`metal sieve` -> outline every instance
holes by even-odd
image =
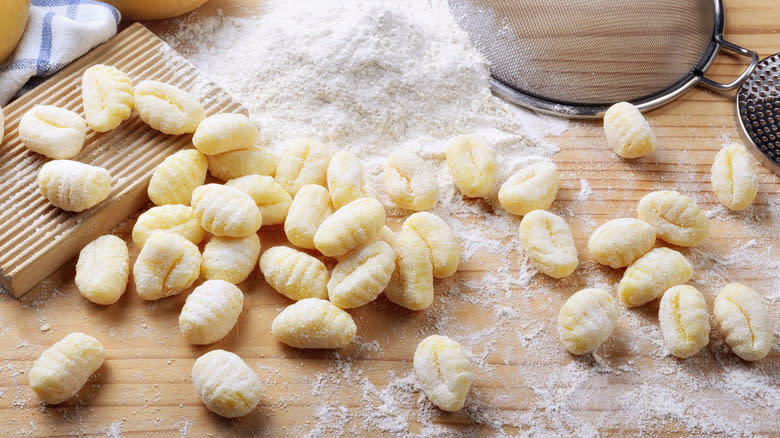
[[[780,54],[775,54],[760,61],[741,86],[737,94],[737,111],[743,133],[756,147],[748,149],[768,168],[780,176],[780,102]]]

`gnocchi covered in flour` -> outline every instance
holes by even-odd
[[[301,187],[307,184],[316,184],[325,187],[327,183],[327,169],[332,156],[332,150],[316,139],[305,139],[294,144],[280,159],[277,166],[275,177],[278,183],[286,189],[290,195],[294,196]]]
[[[152,128],[166,134],[177,135],[195,132],[198,125],[205,117],[205,111],[202,105],[195,96],[177,87],[162,82],[151,80],[145,80],[136,85],[134,92],[134,101],[135,107],[141,119]]]
[[[576,355],[582,355],[592,352],[607,340],[617,325],[620,313],[619,307],[615,299],[606,291],[596,288],[586,288],[575,293],[568,299],[559,312],[558,321],[558,329],[561,341],[569,352]]]
[[[141,250],[133,267],[133,274],[137,292],[143,300],[155,300],[178,294],[191,286],[197,279],[200,273],[201,255],[197,246],[179,235],[163,231],[157,231],[150,236]]]
[[[26,147],[32,151],[56,160],[69,159],[75,157],[82,149],[86,136],[86,123],[82,117],[76,113],[65,109],[50,105],[36,105],[22,116],[18,126],[18,134],[21,141]]]
[[[538,162],[527,166],[514,174],[501,186],[498,195],[501,206],[510,213],[516,215],[524,215],[531,211],[539,209],[543,210],[549,207],[555,199],[559,186],[559,176],[557,168],[552,162]]]
[[[151,178],[147,191],[150,200],[156,205],[173,204],[189,205],[194,189],[204,184],[207,171],[207,161],[203,154],[193,149],[188,149],[176,152],[161,162],[155,169]]]
[[[199,398],[209,410],[223,417],[230,418],[235,418],[243,416],[249,413],[256,407],[260,400],[262,388],[261,383],[256,373],[236,354],[223,350],[213,350],[203,355],[196,360],[192,368],[191,377],[195,392]]]
[[[451,139],[446,151],[446,159],[449,170],[455,185],[462,194],[468,197],[485,197],[493,191],[496,181],[497,163],[495,150],[479,135],[462,135]]]
[[[684,285],[678,285],[668,289],[662,296],[659,309],[659,320],[665,346],[671,354],[683,359],[694,355],[708,344],[710,330],[709,315],[706,302],[701,293],[692,286]]]
[[[187,341],[193,344],[201,345],[214,343],[226,336],[235,325],[242,311],[244,298],[241,290],[232,284],[222,280],[208,280],[193,290],[186,300],[178,320],[180,330]]]
[[[543,273],[554,278],[562,278],[571,274],[576,268],[578,264],[578,256],[571,229],[567,223],[559,216],[543,210],[534,210],[523,217],[519,227],[519,233],[520,239],[530,258],[538,269]]]
[[[261,212],[263,225],[274,225],[284,223],[289,209],[292,202],[292,199],[285,189],[270,176],[258,175],[249,175],[230,180],[225,183],[226,186],[240,190],[250,195]]]
[[[403,150],[398,150],[391,153],[388,157],[383,176],[386,192],[393,203],[402,208],[417,211],[429,210],[434,206],[439,196],[439,192],[434,173],[427,165],[424,160],[412,152]]]
[[[235,150],[248,149],[254,146],[259,136],[259,131],[252,121],[243,114],[218,114],[204,118],[198,125],[192,138],[192,143],[197,150],[206,155],[213,155]]]
[[[41,193],[51,204],[66,211],[81,212],[98,204],[107,198],[111,191],[111,177],[108,171],[102,168],[81,163],[76,161],[66,160],[54,160],[43,165],[37,176],[37,182]]]
[[[673,286],[683,284],[693,276],[693,268],[690,262],[680,253],[671,249],[662,247],[651,250],[632,263],[626,270],[618,286],[618,295],[623,303],[629,307],[639,306],[658,298],[663,295],[666,290]]]
[[[217,279],[236,284],[240,283],[247,279],[257,264],[261,248],[260,238],[254,233],[244,237],[229,237],[213,236],[206,245],[202,253],[201,274],[207,280]]]
[[[262,224],[262,215],[255,202],[246,192],[230,187],[217,184],[207,184],[196,188],[193,192],[191,203],[193,210],[203,229],[217,236],[244,237],[257,232]]]
[[[316,258],[306,253],[284,246],[271,247],[263,253],[259,260],[259,267],[266,280],[276,291],[293,300],[299,300],[312,297],[325,299],[328,295],[327,286],[330,277],[326,266]]]
[[[625,102],[621,102],[611,106],[604,115],[604,131],[609,145],[615,153],[624,158],[638,158],[654,152],[657,146],[657,140],[647,121],[638,109],[632,104]]]
[[[424,310],[432,304],[434,296],[433,279],[433,268],[430,256],[430,252],[422,238],[416,232],[409,230],[403,230],[392,238],[391,245],[396,255],[396,267],[384,292],[386,297],[392,302],[407,309],[417,311]]]
[[[356,333],[357,327],[350,314],[326,300],[317,298],[306,298],[287,307],[272,321],[271,333],[276,339],[285,344],[297,348],[341,348],[350,344]]]
[[[734,353],[744,360],[749,361],[759,360],[767,356],[772,347],[774,332],[769,316],[769,312],[760,295],[750,288],[738,283],[732,283],[723,287],[716,297],[713,312],[721,333]]]
[[[132,239],[134,244],[138,249],[142,249],[147,239],[156,231],[164,231],[179,235],[197,245],[204,239],[206,233],[200,225],[200,222],[195,215],[193,209],[189,206],[177,204],[169,204],[151,208],[138,217],[132,231]]]
[[[658,238],[675,245],[689,247],[700,245],[707,238],[710,228],[709,222],[694,201],[676,191],[655,191],[644,196],[639,202],[637,209],[638,218],[648,223],[654,227]]]
[[[408,217],[403,224],[402,229],[411,231],[417,234],[425,244],[429,252],[434,278],[445,278],[454,274],[458,266],[461,250],[456,235],[448,224],[438,216],[429,212],[417,212]]]
[[[329,300],[339,307],[344,309],[358,307],[374,300],[380,295],[387,285],[395,268],[395,253],[389,244],[381,240],[377,240],[366,244],[350,252],[343,258],[339,262],[333,270],[327,285]]]
[[[313,240],[315,246],[324,256],[338,256],[342,255],[374,238],[385,223],[386,217],[383,205],[377,200],[373,198],[362,198],[351,202],[336,211],[322,222],[315,233]]]
[[[82,77],[82,100],[87,125],[96,132],[106,132],[115,128],[130,117],[134,104],[134,97],[131,80],[125,73],[112,66],[98,64],[86,69]]]
[[[328,166],[327,173],[327,186],[334,208],[337,209],[357,199],[367,197],[377,197],[374,189],[359,159],[352,153],[345,151],[340,151],[333,156]]]
[[[80,251],[76,268],[75,283],[82,296],[95,304],[107,305],[116,303],[125,291],[128,282],[129,272],[129,253],[126,243],[121,238],[111,235],[104,235],[94,240],[88,244]]]
[[[75,396],[87,381],[90,376],[102,366],[105,356],[103,345],[93,337],[79,332],[75,332],[68,335],[43,352],[33,365],[29,373],[29,384],[33,391],[45,402],[51,404],[59,404]]]
[[[721,204],[732,210],[741,210],[749,206],[757,195],[759,180],[758,171],[744,146],[738,143],[732,143],[719,151],[716,155],[711,170],[711,184],[716,195]]]
[[[459,343],[446,336],[433,335],[426,338],[418,344],[413,357],[413,364],[417,378],[427,398],[440,409],[451,412],[459,410],[464,406],[466,397],[473,381],[472,367],[467,355]]]
[[[265,175],[272,176],[276,173],[277,159],[273,153],[264,148],[254,146],[255,147],[242,150],[235,150],[214,155],[207,155],[208,167],[209,173],[216,178],[226,181],[248,175]]]
[[[606,222],[595,230],[590,237],[587,245],[589,253],[598,263],[615,268],[625,267],[650,250],[655,242],[655,229],[647,223],[634,218],[621,218]]]
[[[290,243],[298,247],[308,249],[315,249],[314,236],[322,222],[333,213],[333,209],[328,191],[322,186],[314,184],[308,184],[301,187],[292,200],[285,219],[284,226],[285,234]]]

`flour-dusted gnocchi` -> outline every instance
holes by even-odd
[[[293,199],[288,211],[284,224],[284,230],[289,242],[298,247],[308,249],[315,249],[314,236],[322,222],[333,213],[333,209],[328,191],[322,186],[314,184],[308,184],[301,187]]]
[[[559,176],[557,168],[553,162],[537,162],[525,167],[511,176],[500,188],[498,196],[501,206],[511,214],[522,216],[534,210],[543,210],[548,208],[555,199],[559,186]]]
[[[163,231],[157,231],[150,236],[141,250],[133,267],[133,275],[137,292],[143,300],[155,300],[178,294],[188,288],[196,281],[200,274],[201,256],[198,247],[188,240],[176,234]]]
[[[257,375],[238,355],[224,350],[219,349],[208,352],[197,359],[192,368],[191,377],[195,392],[204,405],[211,411],[223,417],[230,418],[235,418],[243,416],[251,412],[259,403],[262,393],[262,388],[260,380]]]
[[[244,298],[242,291],[231,283],[221,280],[207,280],[193,290],[187,298],[179,316],[178,323],[182,334],[187,341],[193,344],[200,345],[210,344],[218,341],[225,337],[232,329],[236,323],[242,311]]]
[[[104,235],[94,240],[88,244],[80,251],[76,267],[75,283],[82,296],[95,304],[108,305],[117,302],[125,291],[128,282],[129,272],[129,253],[126,243],[121,238],[111,235]]]
[[[134,97],[131,80],[125,73],[112,66],[98,64],[86,69],[82,76],[82,99],[86,122],[91,129],[97,132],[106,132],[115,128],[130,117],[134,104]]]
[[[430,252],[425,243],[417,233],[410,230],[403,230],[391,238],[393,242],[389,242],[396,255],[396,267],[384,292],[386,297],[392,302],[407,309],[417,311],[426,309],[432,304],[434,295],[433,280],[433,269],[430,257]]]
[[[352,152],[340,151],[333,156],[327,168],[327,186],[334,208],[338,209],[347,204],[357,199],[367,197],[376,197],[376,193],[360,161]]]
[[[216,184],[208,184],[196,188],[193,192],[191,203],[193,210],[203,229],[217,236],[244,237],[257,232],[262,224],[262,215],[255,202],[247,193],[227,186]]]
[[[136,85],[134,92],[134,101],[135,107],[141,119],[152,128],[166,134],[177,135],[194,132],[199,124],[205,118],[205,111],[202,105],[195,96],[177,87],[162,82],[150,80],[145,80]]]
[[[276,179],[293,197],[301,187],[308,184],[316,184],[325,187],[327,183],[327,169],[332,156],[331,149],[316,139],[305,139],[294,144],[279,160],[275,175]]]
[[[246,116],[242,114],[218,114],[204,118],[197,127],[193,136],[192,142],[196,149],[207,155],[213,155],[235,150],[249,149],[255,145],[259,136],[259,131],[253,122]]]
[[[361,198],[349,203],[336,211],[322,222],[315,233],[313,241],[315,246],[323,255],[333,257],[342,255],[374,238],[385,224],[386,218],[384,207],[376,198]]]
[[[561,341],[569,352],[576,355],[582,355],[592,352],[607,340],[617,325],[620,313],[619,307],[615,299],[606,291],[596,288],[585,288],[572,295],[561,308],[558,318],[558,330]]]
[[[216,178],[226,181],[248,175],[261,175],[274,176],[278,160],[273,153],[264,148],[255,146],[247,149],[230,151],[215,155],[207,155],[209,173]]]
[[[151,208],[139,216],[132,230],[132,239],[134,244],[138,249],[142,249],[146,241],[153,232],[158,231],[165,231],[179,235],[185,238],[197,246],[205,237],[205,230],[200,226],[200,222],[195,215],[193,209],[189,206],[177,204],[170,204]]]
[[[389,244],[381,240],[377,240],[359,247],[348,253],[334,268],[327,285],[329,301],[343,309],[359,307],[376,299],[386,287],[395,269],[395,253]]]
[[[659,320],[665,346],[672,355],[683,359],[694,355],[708,344],[710,330],[709,315],[706,302],[701,293],[692,286],[684,285],[678,285],[668,289],[661,298],[659,310]]]
[[[450,140],[446,152],[446,161],[454,184],[463,195],[473,198],[488,196],[494,190],[497,172],[497,163],[495,150],[479,135],[461,135]]]
[[[645,118],[635,106],[626,102],[621,102],[611,106],[604,115],[603,126],[608,144],[616,154],[624,158],[637,158],[650,154],[656,150],[657,142],[655,135]]]
[[[68,160],[54,160],[43,165],[37,176],[37,182],[41,193],[51,204],[66,211],[80,212],[98,204],[107,198],[111,191],[111,177],[108,171],[102,168]]]
[[[732,143],[719,151],[716,155],[711,170],[711,182],[713,190],[721,204],[732,210],[741,210],[749,206],[757,195],[759,180],[758,171],[744,146],[738,143]]]
[[[29,384],[33,391],[44,401],[49,404],[59,404],[75,396],[87,381],[90,376],[102,366],[105,356],[104,347],[93,337],[77,331],[69,334],[44,351],[33,365],[29,373]]]
[[[452,412],[458,411],[464,406],[466,397],[473,381],[472,366],[465,351],[459,343],[446,336],[436,335],[431,335],[420,342],[415,350],[413,361],[416,376],[427,398],[435,405],[442,410]]]
[[[402,229],[413,231],[421,238],[428,248],[433,270],[433,276],[437,278],[445,278],[454,274],[458,266],[461,250],[457,238],[449,225],[437,215],[429,212],[417,212],[408,217],[403,224]]]
[[[18,136],[23,144],[32,151],[56,160],[73,158],[81,151],[86,137],[86,123],[80,115],[72,111],[50,105],[36,105],[22,116],[18,126]]]
[[[693,268],[691,264],[681,253],[668,248],[660,247],[652,250],[645,254],[628,266],[619,284],[617,293],[623,304],[629,307],[639,306],[656,299],[663,295],[665,291],[673,286],[686,283],[693,276]]]
[[[422,158],[412,152],[403,150],[398,150],[391,153],[388,157],[383,176],[386,192],[393,203],[402,208],[417,211],[429,210],[434,206],[438,198],[439,193],[435,175]]]
[[[573,273],[578,264],[578,256],[571,229],[567,223],[560,217],[552,213],[542,210],[534,210],[524,216],[519,227],[519,237],[534,265],[543,273],[554,278],[563,278]]]
[[[321,261],[306,253],[284,246],[271,247],[263,253],[259,260],[259,267],[269,285],[283,295],[293,300],[299,300],[312,297],[325,299],[328,295],[327,286],[329,279],[329,274],[327,268]]]
[[[625,267],[652,249],[655,242],[655,229],[646,222],[632,218],[621,218],[608,221],[596,229],[589,238],[587,246],[590,254],[598,263],[615,268]]]
[[[692,200],[676,191],[655,191],[646,195],[640,200],[637,208],[638,218],[648,223],[654,227],[658,238],[675,245],[689,247],[700,245],[708,237],[710,226],[704,214]]]
[[[760,295],[748,287],[738,283],[732,283],[723,287],[716,297],[713,312],[721,333],[734,353],[744,360],[749,361],[755,361],[766,357],[771,349],[773,341],[773,329],[766,304],[761,299]]]
[[[263,225],[275,225],[284,223],[289,209],[292,202],[292,199],[287,191],[270,176],[260,175],[248,175],[227,181],[225,185],[242,191],[250,195],[255,202],[262,215]]]
[[[291,347],[308,349],[321,348],[341,348],[350,344],[356,333],[357,327],[351,315],[330,302],[326,300],[317,298],[305,298],[285,308],[272,322],[271,334],[278,340]]]
[[[260,238],[254,233],[244,237],[227,237],[213,236],[206,245],[202,253],[201,274],[207,280],[217,279],[226,281],[230,283],[237,284],[245,281],[257,265],[261,248]]]
[[[150,200],[156,205],[173,204],[180,204],[189,205],[194,189],[204,184],[208,166],[205,156],[193,148],[176,152],[161,162],[155,169],[151,178],[147,191]]]

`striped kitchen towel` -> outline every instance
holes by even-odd
[[[118,24],[121,18],[120,13],[112,6],[102,2],[87,0],[31,0],[31,4],[28,22],[22,38],[16,49],[6,61],[0,64],[0,106],[5,105],[15,96],[31,89],[42,81],[91,49],[116,34]]]

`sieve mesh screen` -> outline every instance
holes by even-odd
[[[780,174],[780,53],[761,60],[742,85],[737,94],[737,109],[744,133],[753,143],[757,147],[756,156],[776,173]]]

